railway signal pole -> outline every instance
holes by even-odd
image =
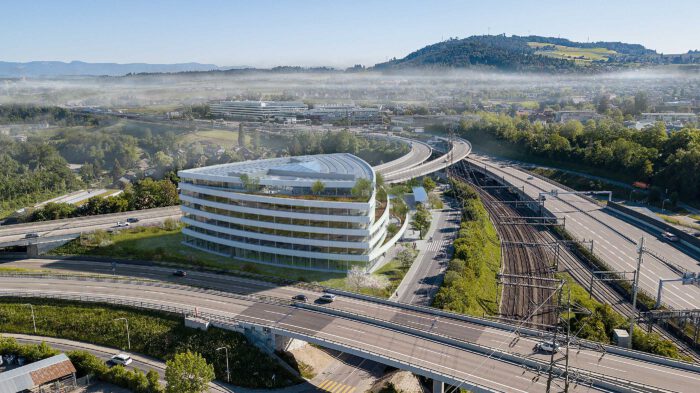
[[[636,309],[637,296],[638,290],[638,285],[641,265],[643,261],[644,249],[644,237],[641,238],[638,244],[638,250],[637,266],[634,277],[633,290],[632,309],[630,317],[629,338],[628,344],[628,348],[632,348],[633,335],[634,329]]]

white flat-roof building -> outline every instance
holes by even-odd
[[[340,105],[330,104],[315,107],[303,113],[304,117],[321,122],[342,122],[347,121],[353,124],[361,124],[380,123],[382,120],[381,113],[379,108],[365,108],[352,105]]]
[[[219,165],[180,171],[180,183],[184,244],[200,249],[239,260],[313,270],[346,271],[356,264],[369,268],[382,258],[380,247],[385,240],[389,214],[389,201],[377,201],[374,171],[370,165],[352,154],[338,153],[307,156],[287,157]],[[353,196],[352,190],[361,178],[369,185],[361,196]],[[312,188],[317,181],[323,184],[322,190]]]
[[[244,120],[254,120],[261,121],[279,118],[293,117],[307,110],[308,106],[304,103],[291,101],[220,101],[210,103],[210,111],[212,115],[224,118],[228,118]]]

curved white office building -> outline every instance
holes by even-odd
[[[356,264],[369,268],[381,258],[380,246],[384,243],[389,216],[388,201],[377,201],[374,172],[371,166],[354,155],[340,153],[320,155],[289,157],[243,162],[191,169],[179,172],[184,243],[192,247],[240,260],[305,269],[318,270],[344,271]],[[359,179],[366,179],[370,186],[366,188],[363,196],[353,197],[351,190]],[[322,186],[312,192],[312,186],[321,181]]]

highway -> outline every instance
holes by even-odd
[[[578,195],[560,194],[556,197],[547,194],[544,207],[559,217],[566,217],[565,228],[577,238],[594,241],[594,252],[614,270],[631,272],[636,269],[637,257],[637,242],[643,235],[645,239],[645,247],[668,262],[693,272],[700,271],[699,262],[658,237],[643,230],[604,211],[602,206]],[[467,160],[473,164],[482,167],[486,165],[489,170],[502,177],[507,182],[517,187],[523,187],[526,194],[536,200],[541,192],[548,192],[554,189],[563,192],[567,191],[537,177],[533,177],[518,168],[505,162],[479,155],[471,154]],[[675,309],[700,309],[700,287],[692,285],[683,286],[679,283],[666,283],[664,287],[663,303]],[[678,278],[678,274],[662,262],[650,255],[645,255],[640,275],[640,288],[655,297],[657,292],[659,279]]]
[[[130,225],[152,225],[160,223],[168,218],[179,219],[181,215],[179,206],[169,207],[100,215],[21,224],[0,226],[0,246],[14,245],[16,243],[26,243],[24,238],[27,233],[36,233],[40,234],[40,239],[31,239],[31,242],[41,241],[41,238],[56,237],[104,229],[115,228],[117,221],[124,221],[128,218],[138,218],[139,222]]]
[[[413,328],[422,331],[481,345],[493,351],[504,351],[544,362],[549,360],[548,354],[533,352],[537,339],[516,335],[511,332],[456,319],[379,303],[341,296],[333,303],[316,310],[229,297],[224,294],[208,292],[180,286],[151,285],[123,280],[91,282],[68,277],[64,279],[28,277],[15,277],[4,275],[0,280],[1,292],[27,291],[38,294],[107,296],[123,300],[128,299],[189,308],[198,307],[200,311],[261,323],[322,339],[335,340],[350,349],[357,348],[379,355],[389,355],[404,362],[436,370],[459,379],[489,387],[498,391],[544,391],[542,384],[545,375],[536,380],[536,374],[512,363],[498,360],[496,355],[490,357],[438,341],[351,318],[334,315],[340,312],[352,313]],[[693,392],[700,383],[700,374],[641,361],[627,357],[577,347],[571,352],[570,364],[583,372],[592,372],[608,378],[616,377],[663,388],[672,391]],[[305,293],[312,301],[321,294],[313,290],[294,287],[281,287],[248,279],[207,273],[191,272],[186,279],[173,278],[171,270],[157,267],[119,264],[117,270],[118,274],[201,285],[260,298],[290,299],[294,294]],[[110,271],[110,264],[74,261],[24,260],[3,265],[68,271]],[[589,389],[583,385],[578,385],[577,391]]]
[[[458,162],[468,156],[471,151],[471,145],[468,141],[461,139],[456,139],[451,151],[440,157],[417,166],[401,169],[388,173],[384,173],[384,179],[386,183],[398,183],[429,174],[443,169],[451,164],[451,162]]]
[[[432,153],[432,149],[428,144],[414,140],[407,140],[403,138],[398,139],[404,140],[411,145],[411,151],[407,154],[395,160],[382,164],[373,167],[375,171],[382,173],[383,175],[417,166],[429,159]]]

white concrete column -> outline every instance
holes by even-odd
[[[444,393],[444,383],[440,381],[433,379],[432,392],[433,393]]]

